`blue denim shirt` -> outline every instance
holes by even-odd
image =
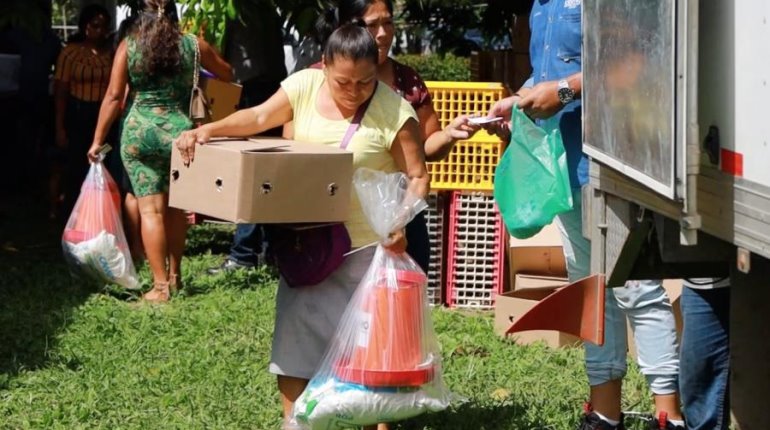
[[[535,0],[530,17],[531,38],[530,45],[530,57],[533,70],[531,78],[523,86],[533,86],[541,82],[559,80],[581,71],[582,64],[581,57],[582,36],[581,23],[581,0]],[[588,182],[588,160],[582,150],[582,139],[581,100],[575,100],[563,108],[553,119],[559,123],[567,156],[571,184],[573,188],[578,188]]]

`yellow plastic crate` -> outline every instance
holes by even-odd
[[[437,113],[442,127],[446,127],[451,121],[459,115],[480,113],[484,116],[495,102],[505,97],[507,92],[504,86],[500,83],[470,82],[432,81],[427,81],[426,85],[431,95],[433,102],[433,106]]]
[[[448,157],[441,161],[427,163],[428,169],[431,176],[431,190],[460,190],[489,191],[493,190],[494,174],[505,147],[504,143],[497,137],[488,135],[485,131],[479,131],[471,140],[457,141]]]

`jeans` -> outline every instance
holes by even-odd
[[[685,287],[682,293],[681,304],[684,327],[682,335],[680,385],[684,412],[687,417],[687,430],[725,430],[729,428],[730,420],[729,389],[729,324],[730,288],[696,289]]]
[[[263,233],[261,225],[255,224],[239,224],[236,229],[232,245],[228,259],[242,265],[253,266],[258,263],[258,255],[262,250]],[[280,82],[266,81],[260,81],[255,79],[243,82],[241,97],[239,104],[239,108],[249,108],[260,104],[265,101],[277,91],[280,87]],[[281,136],[282,132],[282,127],[278,127],[266,131],[261,134],[267,136]]]
[[[605,341],[603,347],[585,342],[585,360],[589,383],[593,386],[623,378],[626,373],[627,341],[626,316],[632,327],[638,352],[638,363],[654,395],[662,395],[676,393],[679,367],[675,321],[670,302],[660,281],[642,281],[628,281],[624,287],[606,289],[605,303]],[[590,242],[582,236],[582,211],[580,190],[573,190],[574,209],[569,212],[559,215],[557,221],[562,237],[569,278],[573,282],[590,275]]]

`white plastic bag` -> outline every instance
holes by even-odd
[[[297,401],[286,428],[320,430],[342,429],[406,419],[425,413],[443,410],[449,405],[451,394],[443,384],[440,351],[431,320],[426,291],[427,278],[415,261],[405,253],[395,255],[379,245],[371,264],[348,305],[318,371]],[[413,217],[428,206],[424,200],[408,192],[408,179],[401,173],[391,174],[359,168],[354,175],[354,184],[362,207],[373,229],[385,244],[389,242],[391,233],[403,229]]]
[[[76,273],[83,274],[98,281],[117,284],[127,288],[138,288],[139,284],[122,225],[120,207],[120,195],[117,185],[100,161],[92,164],[81,188],[80,195],[69,218],[62,236],[62,245],[65,258]]]

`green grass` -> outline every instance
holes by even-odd
[[[0,428],[18,429],[274,429],[280,427],[280,409],[274,377],[267,372],[274,310],[275,278],[269,270],[214,276],[205,275],[205,268],[218,263],[229,244],[232,230],[219,226],[197,227],[190,232],[184,280],[187,292],[163,307],[137,304],[135,295],[114,289],[101,289],[71,278],[61,259],[57,228],[49,227],[30,210],[0,218]],[[498,338],[493,332],[491,314],[470,314],[436,308],[432,314],[443,352],[446,384],[466,400],[441,413],[425,416],[395,426],[399,429],[573,429],[588,391],[580,349],[551,350],[541,346],[521,347]],[[651,405],[643,378],[632,365],[624,390],[624,408],[649,412]],[[141,269],[142,279],[148,280],[147,268]]]

